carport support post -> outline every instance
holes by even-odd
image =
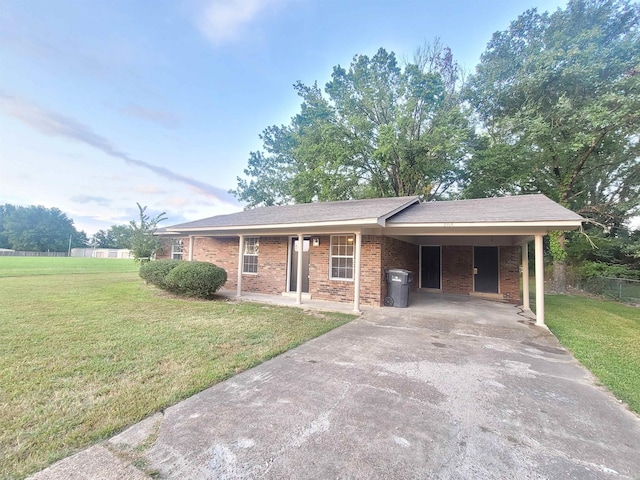
[[[360,313],[359,307],[360,303],[360,285],[361,263],[361,240],[362,238],[361,233],[355,233],[355,252],[354,259],[355,263],[354,270],[354,312]]]
[[[535,235],[535,262],[536,298],[536,325],[545,326],[544,315],[544,270],[543,247],[543,235]]]
[[[193,256],[194,242],[194,238],[193,236],[189,236],[189,246],[188,261],[193,261]]]
[[[242,289],[242,275],[243,265],[244,247],[245,239],[244,235],[239,235],[239,241],[238,260],[237,283],[237,296],[240,298]]]
[[[530,310],[530,303],[529,274],[528,249],[528,242],[523,244],[521,248],[522,254],[522,274],[523,296],[523,309]]]
[[[303,258],[304,242],[304,238],[302,234],[298,234],[298,249],[297,256],[298,254],[297,263],[297,274],[296,281],[297,279],[296,288],[296,304],[300,305],[302,302],[302,284],[303,264],[302,266]]]

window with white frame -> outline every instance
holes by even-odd
[[[352,280],[354,276],[354,235],[333,235],[331,236],[330,275],[330,279]]]
[[[171,258],[174,259],[182,260],[183,258],[183,252],[184,248],[182,239],[173,239],[172,241],[171,252]]]
[[[247,237],[244,242],[243,265],[243,273],[257,273],[258,269],[259,238],[260,237]]]

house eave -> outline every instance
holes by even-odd
[[[312,222],[283,224],[261,225],[241,225],[206,227],[194,227],[177,229],[163,233],[163,235],[174,235],[178,234],[195,235],[211,235],[222,236],[227,235],[254,234],[270,235],[279,234],[284,235],[296,233],[319,233],[336,231],[337,232],[347,231],[351,232],[360,231],[361,228],[374,227],[380,226],[378,217],[362,219],[339,221]]]
[[[522,236],[545,235],[554,230],[566,231],[576,229],[581,225],[581,221],[548,221],[546,222],[507,222],[465,223],[431,223],[393,224],[379,230],[379,234],[394,236],[410,235],[429,236],[479,236],[496,235],[500,236],[509,235]],[[363,232],[368,234],[371,230]]]
[[[550,221],[539,221],[529,222],[525,221],[503,222],[436,222],[396,223],[386,224],[390,228],[411,228],[440,229],[447,228],[451,229],[462,228],[534,228],[566,229],[570,230],[580,227],[582,220],[552,220]]]

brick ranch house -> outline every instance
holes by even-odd
[[[523,293],[521,297],[521,271],[528,272],[528,243],[533,240],[535,245],[536,289],[543,292],[542,238],[551,230],[573,230],[581,225],[582,218],[541,194],[494,198],[420,203],[418,196],[314,203],[266,207],[189,222],[158,230],[157,234],[165,237],[163,253],[157,257],[213,262],[228,272],[227,288],[236,290],[239,297],[245,292],[295,296],[298,304],[309,298],[352,303],[356,312],[361,305],[382,306],[388,291],[384,271],[393,267],[414,271],[412,288],[428,291],[481,296],[511,302],[529,308],[529,275],[522,276]],[[536,301],[537,323],[544,324],[543,295],[538,295]]]

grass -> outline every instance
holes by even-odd
[[[314,314],[298,309],[251,304],[185,300],[171,297],[143,283],[137,274],[137,265],[129,260],[56,258],[28,258],[0,257],[0,445],[0,478],[21,478],[95,442],[109,437],[145,417],[231,376],[349,321],[354,316],[335,313]]]
[[[613,392],[616,397],[626,402],[631,410],[640,414],[640,308],[626,305],[612,301],[565,295],[546,295],[545,300],[545,316],[546,323],[562,344],[609,389]]]
[[[125,272],[137,272],[139,268],[138,264],[131,260],[60,257],[0,257],[0,278],[4,277],[46,275],[83,274],[91,274]]]

